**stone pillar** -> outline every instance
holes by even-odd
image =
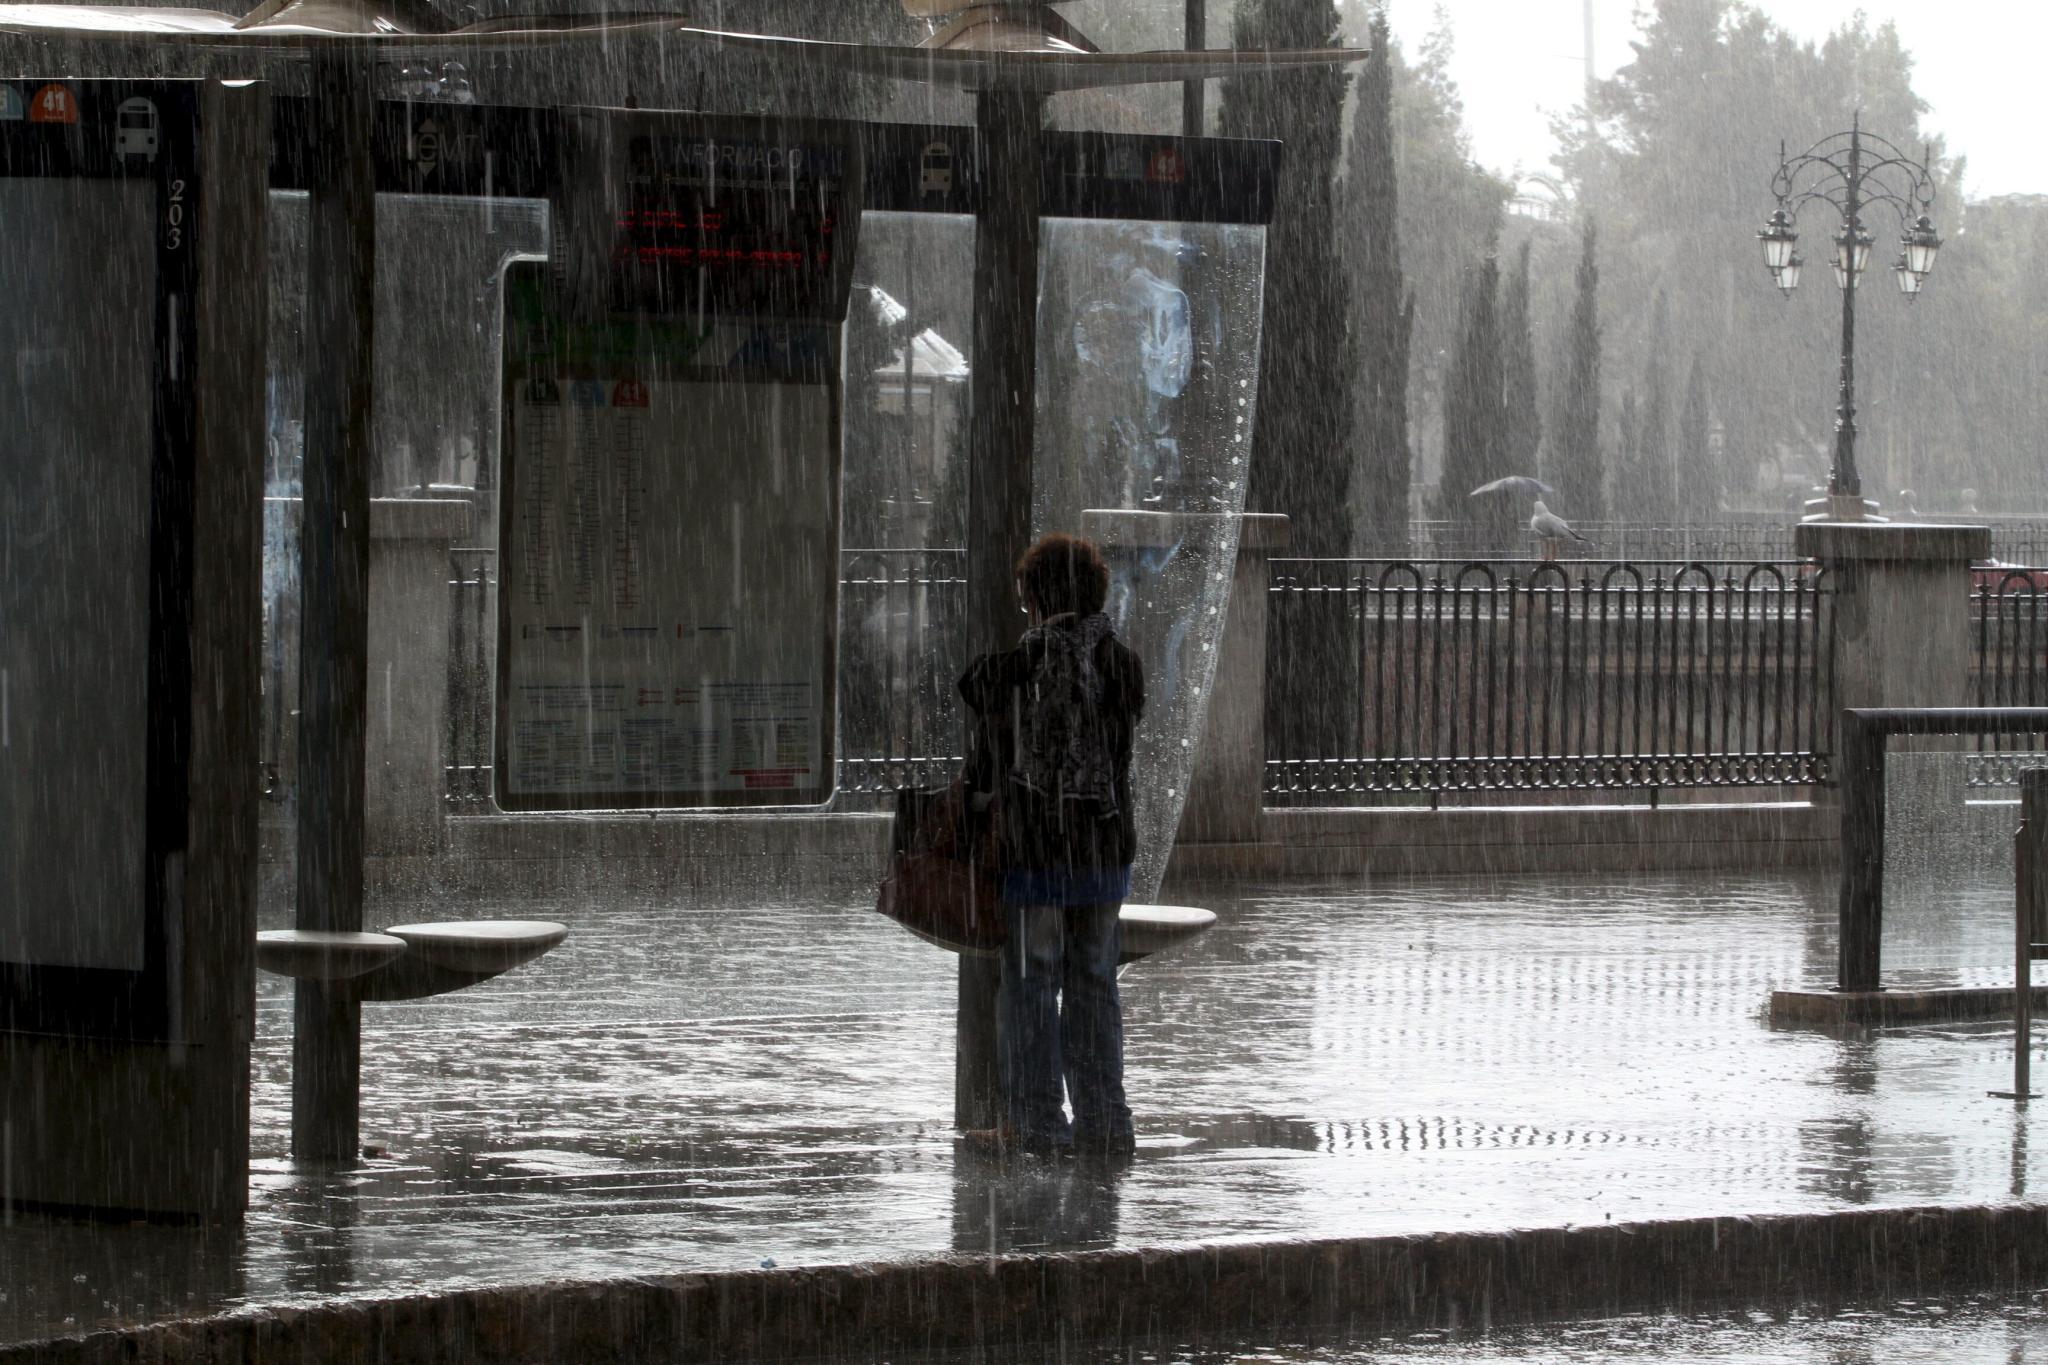
[[[369,599],[366,850],[370,856],[433,853],[442,846],[445,823],[445,775],[451,620],[450,550],[470,536],[471,506],[464,500],[377,499],[373,501]]]
[[[1265,746],[1265,689],[1268,603],[1272,557],[1287,548],[1290,537],[1289,519],[1283,514],[1250,513],[1243,516],[1224,632],[1186,804],[1179,821],[1179,843],[1258,843],[1263,837]]]
[[[1819,561],[1830,574],[1835,590],[1836,707],[1958,706],[1968,704],[1971,565],[1989,555],[1989,528],[1982,526],[1861,522],[1813,522],[1795,528],[1796,553]]]
[[[1839,763],[1843,750],[1838,717],[1841,708],[1962,706],[1969,704],[1972,564],[1989,556],[1988,527],[1891,522],[1812,522],[1795,528],[1796,551],[1823,564],[1834,586],[1835,733],[1831,750]],[[1966,804],[1962,761],[1925,758],[1887,765],[1887,825],[1894,842],[1893,874],[1915,882],[1942,875],[1956,857],[1968,856],[1959,828]],[[1893,753],[1951,753],[1975,741],[1934,736],[1891,741]]]
[[[471,536],[472,507],[465,499],[372,499],[369,601],[365,820],[367,853],[372,856],[433,853],[443,844],[448,681],[450,666],[450,550]],[[277,703],[287,718],[298,714],[297,670],[285,669]],[[297,613],[291,609],[279,614],[284,659],[297,659]],[[297,778],[294,749],[287,743],[277,756],[283,785],[292,790]],[[271,507],[282,507],[290,528],[284,541],[295,544],[301,508],[297,500],[271,500]]]

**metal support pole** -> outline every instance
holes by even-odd
[[[1202,136],[1204,131],[1204,80],[1192,79],[1183,83],[1183,135],[1190,138]],[[1184,45],[1189,52],[1206,48],[1206,0],[1185,0]]]
[[[2032,964],[2037,955],[2035,945],[2048,941],[2048,887],[2042,875],[2048,868],[2048,798],[2048,769],[2037,768],[2021,772],[2021,822],[2015,834],[2015,921],[2014,1084],[2010,1097],[2023,1105],[2031,1098]]]
[[[977,96],[983,199],[976,225],[967,528],[967,639],[973,655],[1012,646],[1023,624],[1014,590],[1013,566],[1030,540],[1039,251],[1040,174],[1044,95],[1030,92],[988,91]],[[992,1127],[999,1117],[995,1006],[1001,971],[995,959],[962,956],[959,960],[955,1106],[956,1125],[962,1129]]]
[[[306,311],[306,423],[301,538],[302,619],[298,748],[296,923],[301,930],[358,931],[362,928],[370,492],[373,466],[371,411],[375,249],[372,63],[362,49],[315,48],[311,59],[314,177],[311,193]],[[301,1162],[343,1165],[358,1152],[359,1002],[323,983],[302,981],[295,986],[292,1151]]]
[[[1859,231],[1861,174],[1859,125],[1852,124],[1847,175],[1845,181],[1844,233],[1846,253],[1842,307],[1839,395],[1835,457],[1829,494],[1861,499],[1861,490],[1855,448],[1854,347],[1854,306],[1859,273],[1855,267]]]
[[[1841,723],[1840,826],[1841,879],[1838,918],[1838,990],[1846,992],[1876,991],[1880,988],[1886,763],[1885,732],[1877,726],[1863,723],[1852,713],[1845,713]]]

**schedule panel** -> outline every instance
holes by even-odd
[[[839,341],[852,243],[844,224],[858,158],[826,128],[583,110],[567,124],[576,167],[566,175],[558,260],[509,267],[503,384],[505,433],[499,600],[498,802],[508,810],[817,804],[831,796],[834,748],[839,491]]]

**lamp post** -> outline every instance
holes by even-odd
[[[1859,115],[1848,132],[1827,136],[1796,156],[1787,157],[1781,144],[1781,162],[1771,181],[1776,207],[1758,235],[1773,281],[1788,299],[1798,283],[1803,262],[1796,250],[1798,213],[1808,204],[1823,204],[1836,215],[1832,268],[1842,294],[1839,392],[1834,453],[1826,504],[1808,519],[1861,520],[1876,506],[1863,500],[1855,453],[1854,336],[1855,302],[1859,280],[1871,257],[1874,240],[1864,223],[1867,210],[1881,204],[1897,214],[1901,228],[1900,251],[1894,269],[1899,289],[1911,302],[1931,271],[1941,241],[1928,214],[1934,199],[1930,152],[1918,162],[1883,137],[1861,133]]]

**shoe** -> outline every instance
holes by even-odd
[[[997,1158],[1005,1158],[1019,1154],[1046,1160],[1057,1160],[1070,1155],[1073,1149],[1070,1144],[1051,1137],[1022,1134],[1007,1123],[991,1128],[962,1130],[961,1141],[968,1149],[980,1155]]]
[[[1127,1162],[1135,1156],[1135,1133],[1094,1133],[1077,1131],[1074,1136],[1074,1149],[1076,1154],[1084,1158],[1117,1162]]]

